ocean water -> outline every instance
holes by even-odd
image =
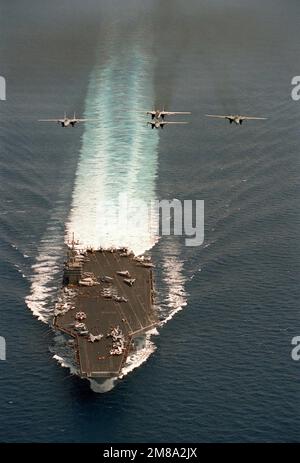
[[[0,4],[0,72],[7,80],[7,101],[0,103],[0,333],[7,341],[7,361],[0,361],[0,442],[287,442],[300,440],[299,364],[291,359],[291,338],[300,335],[299,296],[299,140],[299,105],[290,98],[292,76],[298,75],[300,4],[295,0],[240,1],[236,0],[184,1],[133,0],[89,1],[66,0],[46,2],[16,0]],[[139,358],[132,359],[123,379],[110,393],[98,394],[52,357],[61,353],[60,340],[49,327],[55,296],[60,285],[64,244],[72,230],[87,245],[129,244],[137,253],[149,249],[156,264],[157,304],[162,324]],[[201,199],[205,201],[205,241],[201,247],[185,247],[184,237],[164,237],[156,241],[147,227],[131,227],[126,234],[99,219],[99,211],[106,217],[116,206],[119,193],[126,193],[129,199]],[[157,105],[164,105],[171,110],[192,110],[189,126],[148,131],[141,111]],[[39,124],[36,120],[74,112],[97,119],[96,123],[63,130],[55,125]],[[246,123],[240,128],[221,121],[205,119],[204,115],[241,112],[268,117],[268,121]]]

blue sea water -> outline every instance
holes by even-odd
[[[7,361],[0,361],[0,442],[251,442],[300,441],[299,364],[291,359],[291,338],[300,334],[299,293],[299,123],[300,104],[290,98],[292,76],[298,75],[300,4],[295,0],[237,1],[214,0],[201,2],[163,1],[113,0],[109,2],[66,0],[46,2],[16,0],[0,4],[0,73],[7,79],[7,102],[0,101],[0,335],[7,339]],[[160,316],[165,322],[148,345],[149,357],[106,394],[95,394],[87,383],[74,376],[52,358],[58,342],[48,324],[53,310],[52,301],[60,285],[65,233],[74,229],[85,244],[106,244],[108,237],[96,213],[102,204],[124,191],[131,197],[155,199],[201,199],[205,201],[205,242],[198,248],[185,247],[183,237],[164,237],[150,249],[156,265],[156,284]],[[159,104],[175,110],[192,110],[191,125],[155,132],[147,129],[139,111]],[[67,130],[37,123],[38,119],[75,111],[100,122]],[[236,127],[221,121],[205,120],[204,113],[242,112],[270,118]],[[153,245],[144,229],[130,235],[130,244],[140,251]],[[125,239],[116,229],[115,240]]]

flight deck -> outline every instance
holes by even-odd
[[[141,257],[136,257],[126,249],[95,250],[77,251],[73,248],[69,250],[68,260],[65,264],[64,275],[64,284],[55,309],[54,327],[70,336],[69,345],[73,347],[80,377],[90,378],[106,378],[119,376],[129,354],[135,351],[135,339],[157,326],[157,317],[153,304],[153,287],[152,268],[154,267],[149,258]]]

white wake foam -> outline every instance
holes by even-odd
[[[157,169],[158,134],[154,131],[149,131],[144,118],[140,112],[141,108],[152,107],[154,99],[153,90],[149,76],[153,75],[152,63],[138,48],[132,48],[130,55],[124,62],[122,55],[113,55],[105,68],[98,67],[92,72],[86,102],[85,117],[97,120],[86,125],[83,137],[80,159],[77,171],[71,213],[67,225],[68,235],[73,233],[83,246],[91,246],[95,248],[115,246],[126,246],[139,254],[152,247],[155,241],[149,220],[133,220],[140,215],[135,213],[141,201],[149,205],[155,199],[155,181]],[[127,221],[124,217],[124,208],[120,203],[121,196],[126,198],[128,208]]]
[[[118,378],[110,378],[100,383],[95,380],[89,378],[90,386],[93,392],[98,393],[105,393],[111,391],[115,386],[117,379]]]
[[[64,251],[64,244],[61,239],[62,233],[61,234],[62,224],[60,219],[63,205],[59,203],[54,209],[49,222],[45,233],[38,247],[38,253],[33,266],[32,264],[32,274],[30,278],[31,284],[30,294],[24,299],[27,305],[35,316],[40,320],[46,323],[52,318],[54,310],[54,302],[57,296],[57,292],[60,281]]]
[[[121,379],[138,367],[148,360],[151,355],[156,349],[155,344],[151,340],[152,335],[158,335],[158,331],[155,329],[146,333],[141,345],[142,346],[136,346],[136,351],[129,355],[127,359],[126,363],[122,369],[120,376]]]
[[[77,366],[75,362],[73,349],[68,343],[69,339],[62,333],[58,332],[55,332],[54,341],[54,345],[50,348],[50,352],[54,354],[53,357],[62,367],[69,369],[71,375],[74,375],[78,373]]]
[[[180,256],[180,245],[174,240],[168,240],[165,246],[162,254],[163,280],[166,290],[164,294],[158,294],[158,311],[159,309],[161,319],[160,326],[162,326],[172,319],[173,317],[187,305],[187,294],[185,288],[186,278],[184,275],[184,263]]]

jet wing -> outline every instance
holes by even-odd
[[[184,115],[188,115],[192,113],[190,112],[175,112],[161,111],[161,115],[179,115],[183,114]]]
[[[162,121],[161,120],[160,125],[173,125],[177,124],[175,125],[180,124],[189,124],[189,122],[184,122],[174,121],[170,122],[172,121]]]
[[[232,116],[228,115],[207,115],[207,114],[204,116],[208,117],[217,118],[226,119],[231,118],[229,119],[233,118]]]
[[[98,119],[80,119],[74,118],[76,119],[71,119],[71,122],[82,122],[91,121],[95,121]]]
[[[62,122],[65,120],[61,119],[42,119],[37,121],[41,122]]]
[[[268,118],[262,117],[255,117],[245,116],[241,116],[240,119],[245,120],[265,120]]]

